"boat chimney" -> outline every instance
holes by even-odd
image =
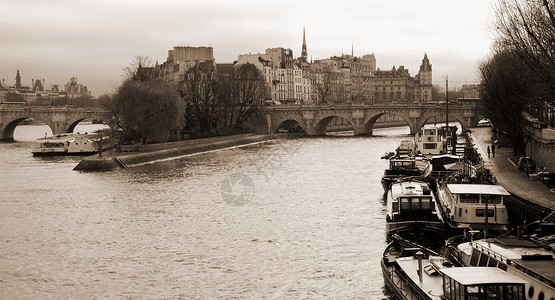
[[[422,259],[424,256],[424,254],[420,251],[418,251],[415,255],[415,256],[418,260],[418,268],[417,272],[419,277],[419,282],[421,283],[423,282],[423,278],[422,269],[423,271],[422,263]]]

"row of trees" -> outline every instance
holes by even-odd
[[[161,76],[160,70],[147,57],[137,57],[132,65],[125,69],[125,79],[114,95],[104,97],[105,106],[113,112],[118,126],[123,129],[126,139],[134,140],[166,142],[171,134],[202,136],[242,131],[245,123],[250,118],[257,117],[266,100],[266,87],[262,75],[254,65],[250,64],[241,65],[229,74],[219,74],[212,62],[198,62],[187,71],[177,85],[171,84]]]
[[[482,81],[481,90],[487,115],[500,133],[507,136],[511,141],[515,155],[521,155],[525,153],[526,137],[525,128],[522,117],[523,112],[527,112],[541,121],[552,126],[554,121],[550,114],[555,106],[555,3],[551,0],[498,0],[495,10],[496,17],[495,30],[497,37],[491,57],[482,62],[479,67]]]

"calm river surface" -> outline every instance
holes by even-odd
[[[36,158],[31,155],[32,142],[0,143],[0,299],[118,298],[183,299],[386,299],[379,261],[385,245],[385,216],[380,179],[388,161],[379,159],[384,152],[393,151],[408,134],[407,128],[375,129],[373,137],[331,137],[282,140],[197,155],[135,168],[103,173],[83,173],[71,170],[81,159],[76,157]],[[30,132],[37,129],[32,126],[18,126],[15,139],[32,140]],[[38,129],[38,136],[44,135],[44,129]]]

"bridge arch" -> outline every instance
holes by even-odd
[[[282,132],[282,130],[285,130],[290,133],[297,132],[306,132],[306,128],[303,127],[302,123],[301,123],[297,120],[292,119],[288,119],[283,121],[279,124],[275,130],[275,132]]]
[[[445,114],[428,114],[422,118],[418,128],[417,131],[421,128],[426,124],[427,124],[430,119],[435,118],[437,119],[436,123],[441,124],[445,124]],[[467,124],[470,122],[465,122],[466,118],[463,116],[459,114],[449,114],[449,121],[451,122],[455,121],[459,123],[461,126],[462,132],[465,132],[468,127],[471,127]]]
[[[362,131],[358,134],[365,135],[372,135],[375,124],[379,118],[387,114],[389,112],[382,112],[384,113],[379,113],[372,116],[366,119],[362,128]],[[397,116],[405,122],[407,126],[411,127],[411,125],[409,121],[403,116],[399,114],[393,113],[389,113],[389,114],[395,115]]]
[[[315,127],[315,131],[316,135],[325,135],[328,127],[332,120],[339,118],[347,121],[351,126],[354,132],[356,129],[353,120],[349,118],[347,118],[338,114],[339,115],[329,115],[324,117],[317,122]]]
[[[5,123],[7,123],[2,130],[2,134],[1,135],[0,140],[13,140],[14,138],[14,133],[16,128],[20,123],[29,118],[31,118],[30,116],[26,117],[18,117],[14,119],[10,120]],[[45,122],[47,126],[49,126],[52,130],[52,128],[48,122],[48,120],[44,120],[33,116],[32,118],[39,120]]]
[[[306,132],[307,128],[307,125],[305,121],[301,116],[296,114],[297,113],[291,114],[286,114],[280,113],[275,115],[274,115],[272,119],[272,124],[276,124],[278,125],[274,127],[269,124],[269,128],[271,133],[275,133],[279,132],[280,129],[286,129],[286,126],[297,124]]]

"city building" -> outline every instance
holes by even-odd
[[[72,99],[80,97],[91,97],[91,93],[85,85],[79,84],[77,78],[75,77],[71,77],[69,82],[64,85],[64,89],[66,94],[69,99]]]
[[[479,92],[478,85],[474,84],[463,84],[459,93],[460,98],[463,99],[476,99],[480,98],[480,94]]]
[[[414,78],[409,75],[409,70],[404,68],[404,66],[400,66],[396,69],[394,65],[390,71],[383,71],[378,68],[375,74],[374,83],[375,89],[374,98],[375,102],[410,102],[414,101],[414,90],[415,82]]]
[[[196,64],[200,62],[207,62],[215,64],[212,47],[188,47],[177,46],[168,51],[168,55],[167,59],[163,64],[159,66],[163,78],[170,83],[177,84],[183,81],[185,73]]]
[[[2,79],[0,82],[0,102],[24,102],[29,105],[72,105],[78,103],[72,100],[73,99],[83,97],[83,96],[88,99],[80,105],[91,105],[93,102],[89,102],[92,97],[91,93],[85,85],[79,84],[77,78],[72,77],[68,83],[64,85],[64,90],[60,89],[60,84],[52,84],[50,90],[46,89],[45,79],[32,79],[31,85],[29,86],[23,84],[22,78],[19,70],[17,70],[14,85],[6,84],[6,80]]]
[[[432,100],[432,66],[429,61],[427,54],[425,54],[421,64],[420,69],[418,73],[415,77],[415,101],[419,101],[423,102]]]

